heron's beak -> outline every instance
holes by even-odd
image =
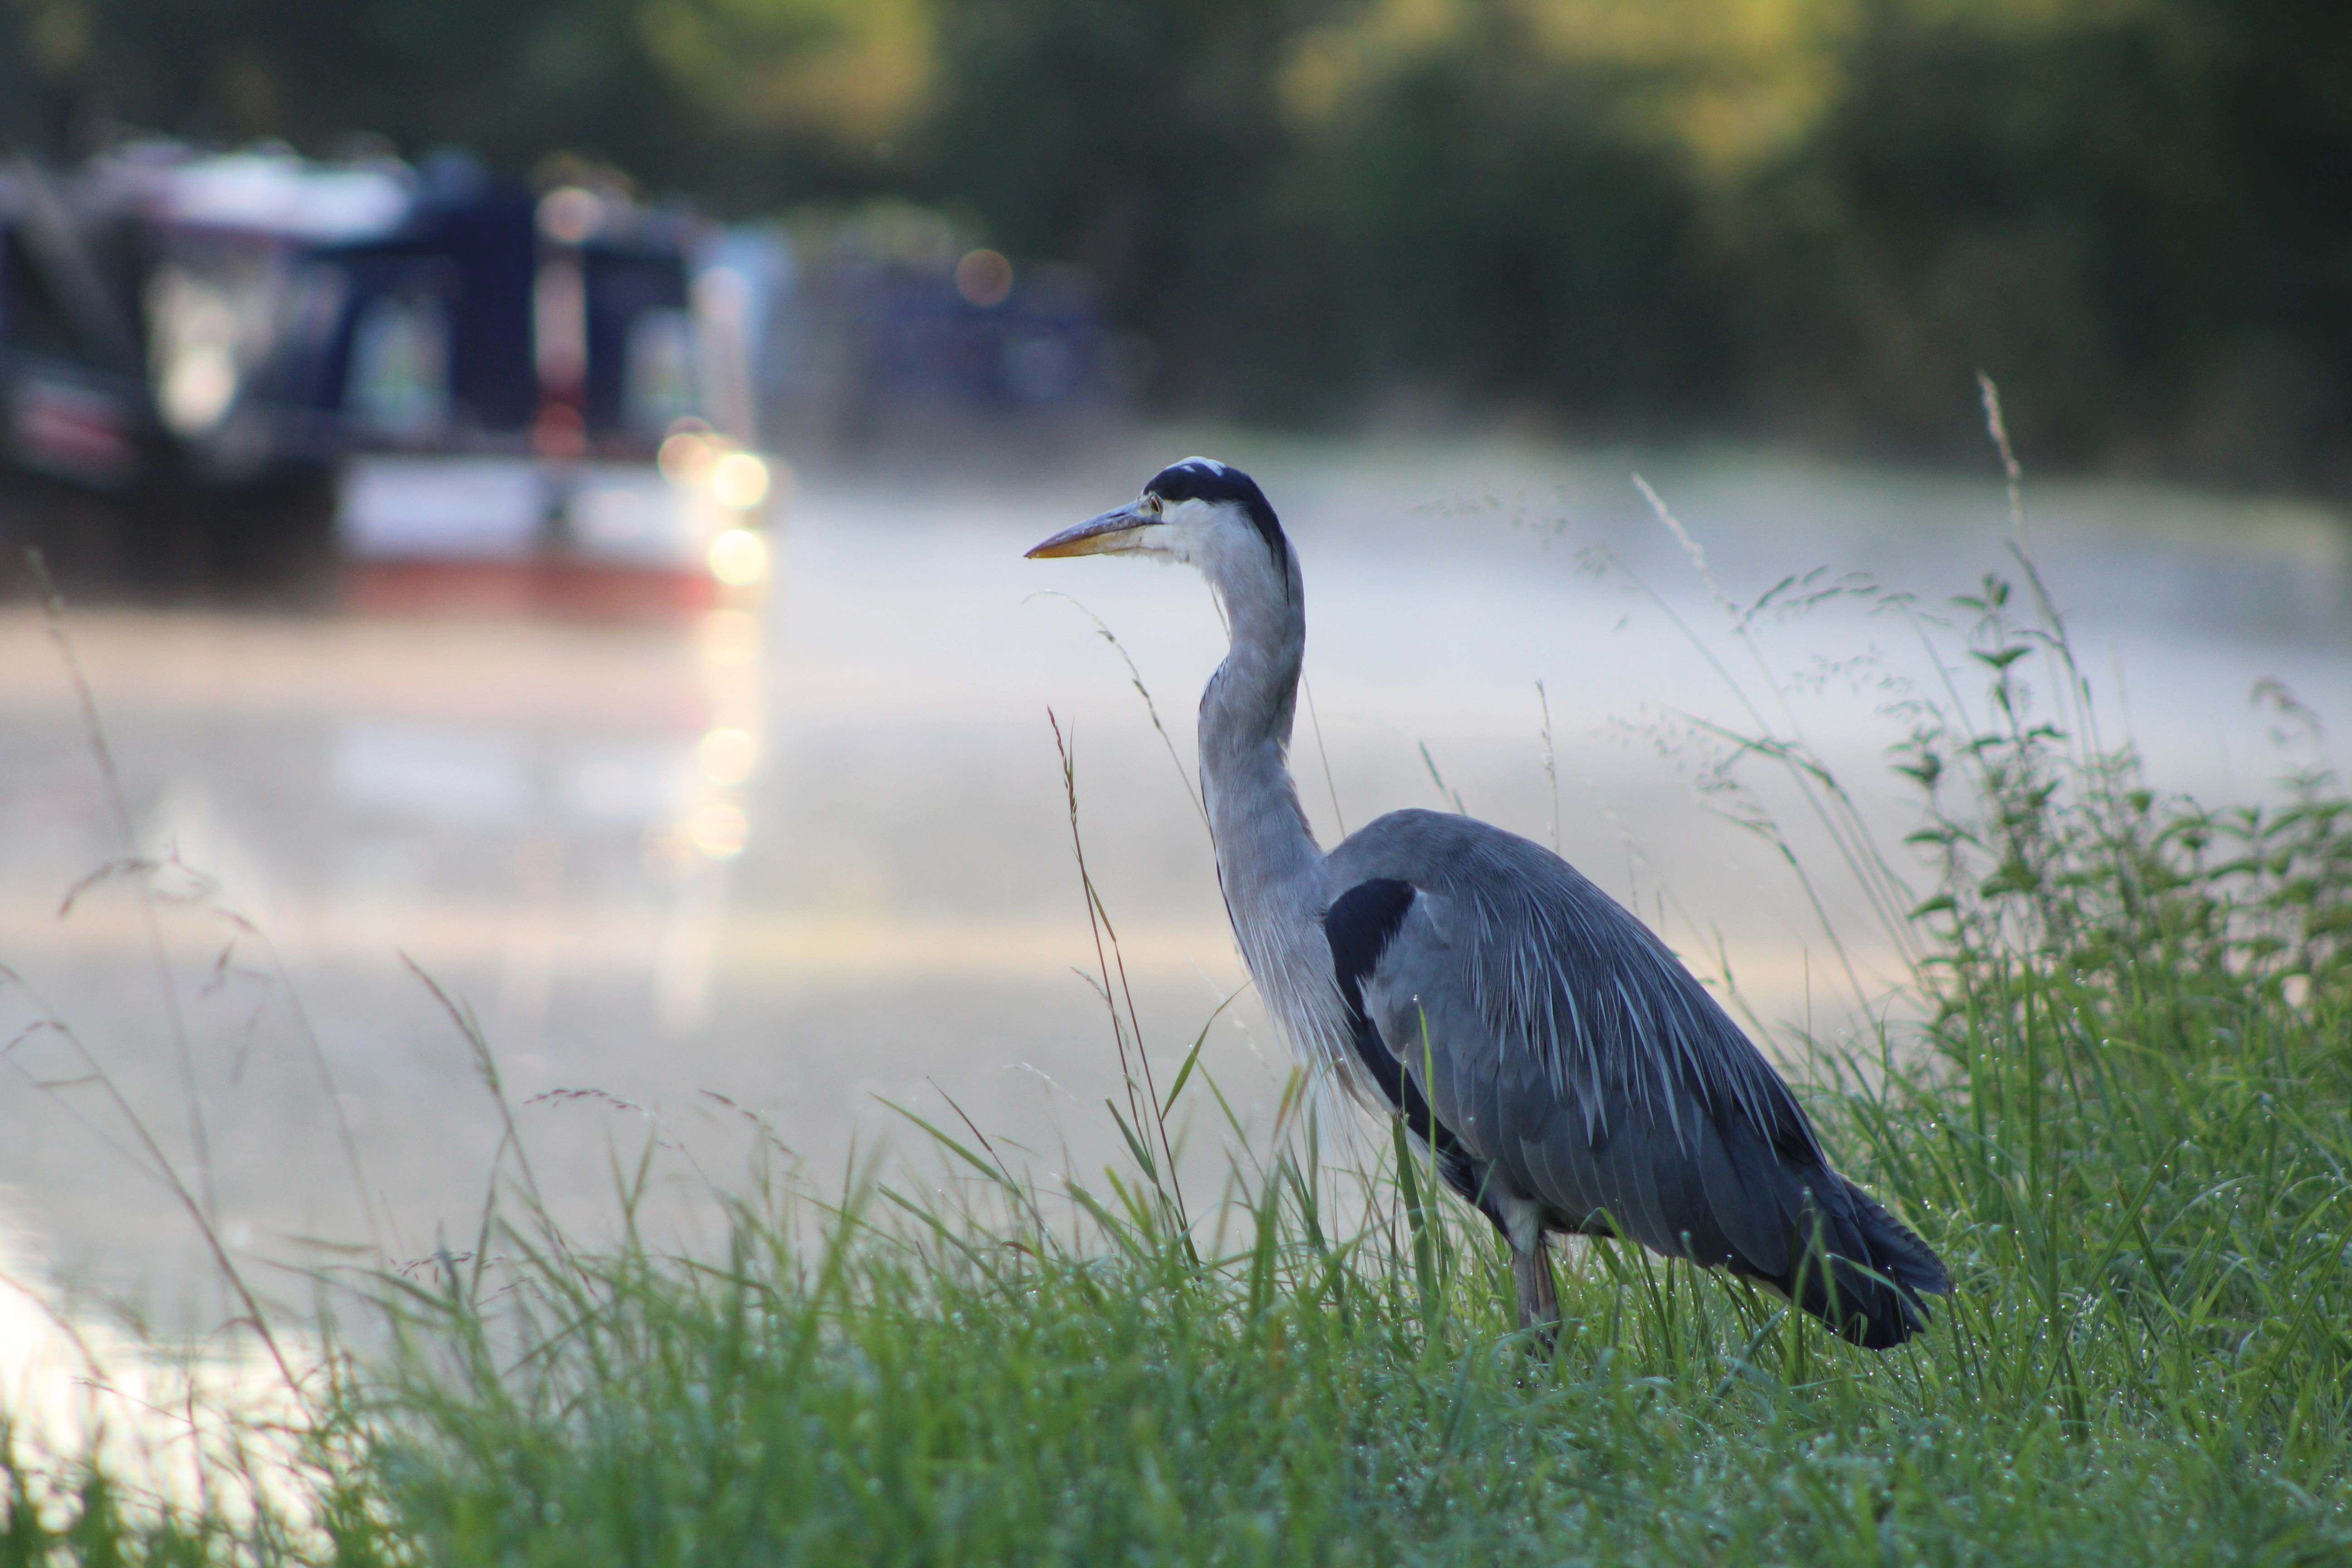
[[[1136,548],[1136,537],[1145,528],[1156,525],[1160,520],[1130,503],[1056,534],[1026,552],[1027,558],[1037,559],[1071,557],[1089,554],[1122,552]]]

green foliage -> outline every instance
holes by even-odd
[[[102,100],[128,123],[221,142],[276,135],[318,152],[371,132],[413,154],[458,143],[513,168],[569,152],[740,213],[877,195],[943,203],[1020,258],[1077,261],[1101,279],[1118,317],[1158,343],[1169,403],[1294,420],[1343,416],[1396,390],[1543,409],[1590,428],[1692,421],[1949,458],[1973,451],[1961,394],[1980,369],[2009,387],[2018,437],[2049,464],[2107,462],[2238,481],[2340,490],[2352,476],[2352,207],[2336,197],[2352,147],[2352,11],[2335,0],[354,0],[325,7],[278,0],[0,0],[0,136],[53,143],[72,103]]]
[[[89,1462],[35,1468],[0,1439],[0,1563],[426,1564],[779,1563],[2323,1563],[2352,1554],[2352,804],[2315,773],[2275,805],[2221,813],[2149,790],[2127,752],[2103,744],[2063,630],[2027,565],[2023,601],[1998,578],[1958,603],[1975,622],[1943,689],[1921,697],[1898,766],[1923,788],[1931,890],[1912,913],[1919,1024],[1882,1034],[1874,1056],[1823,1058],[1809,1099],[1829,1147],[1946,1258],[1956,1287],[1927,1331],[1892,1352],[1862,1352],[1735,1280],[1601,1242],[1563,1258],[1559,1343],[1549,1354],[1511,1327],[1508,1255],[1399,1136],[1363,1170],[1326,1157],[1301,1085],[1285,1095],[1273,1155],[1255,1160],[1193,1047],[1167,1075],[1114,1009],[1127,1163],[1052,1192],[1017,1176],[979,1131],[923,1123],[943,1173],[920,1192],[865,1181],[829,1203],[760,1180],[724,1204],[726,1245],[700,1257],[576,1246],[523,1194],[474,1250],[375,1279],[362,1301],[390,1330],[383,1349],[327,1357],[302,1447],[309,1519],[233,1519],[131,1497]],[[1214,1102],[1237,1149],[1223,1202],[1203,1206],[1178,1187],[1170,1119]],[[1801,743],[1763,736],[1744,750],[1787,764],[1833,805],[1837,781]],[[1899,885],[1867,846],[1841,842],[1853,874]],[[650,1180],[651,1153],[620,1199],[625,1219]]]
[[[1310,322],[1322,336],[1312,347],[1361,386],[1416,378],[1465,397],[1545,404],[1590,419],[1691,413],[1722,398],[1735,365],[1727,289],[1696,195],[1670,152],[1625,133],[1624,119],[1643,84],[1631,72],[1549,60],[1498,20],[1410,59],[1316,126],[1287,187],[1297,199],[1282,247],[1336,250],[1339,264],[1288,304],[1286,343]]]
[[[92,135],[100,110],[134,131],[160,132],[220,145],[273,137],[325,154],[383,138],[412,157],[455,145],[520,172],[558,153],[610,163],[660,190],[687,189],[733,210],[770,210],[782,200],[872,185],[874,105],[854,93],[832,99],[790,79],[795,51],[857,71],[920,81],[924,41],[919,33],[898,40],[917,57],[910,74],[892,47],[844,49],[874,31],[856,0],[691,5],[683,0],[359,0],[330,5],[257,0],[196,5],[179,0],[0,0],[0,89],[16,75],[36,89],[0,101],[0,137],[58,150]]]
[[[932,1128],[953,1178],[927,1198],[874,1186],[821,1213],[769,1192],[737,1204],[723,1259],[581,1255],[542,1226],[510,1232],[506,1266],[393,1291],[404,1354],[352,1393],[364,1515],[435,1563],[682,1561],[1787,1563],[2321,1563],[2352,1550],[2352,996],[2340,911],[2352,809],[2311,780],[2284,809],[2221,817],[2139,789],[2127,759],[2062,731],[2037,711],[2028,669],[2048,671],[2060,711],[2078,694],[2059,627],[2012,625],[2005,585],[1987,584],[1972,652],[1990,686],[1977,724],[1951,700],[1905,751],[1905,769],[1931,787],[1925,1040],[1853,1064],[1812,1095],[1826,1136],[1859,1179],[1896,1204],[1953,1265],[1957,1289],[1919,1341],[1873,1355],[1725,1278],[1597,1243],[1564,1261],[1560,1344],[1548,1363],[1508,1323],[1507,1258],[1484,1225],[1444,1199],[1402,1139],[1367,1173],[1320,1159],[1310,1118],[1269,1166],[1237,1170],[1212,1223],[1188,1224],[1154,1127],[1199,1073],[1122,1119],[1134,1164],[1059,1201],[1018,1181],[989,1151]]]
[[[1277,361],[1251,348],[1273,305],[1298,279],[1269,246],[1274,174],[1284,165],[1289,137],[1280,117],[1275,79],[1286,41],[1319,8],[1291,0],[1138,0],[1108,6],[1087,0],[941,0],[940,45],[946,90],[923,140],[926,172],[937,193],[977,208],[995,238],[1014,253],[1065,258],[1087,267],[1101,280],[1117,312],[1160,342],[1177,396],[1223,396]],[[1326,381],[1291,377],[1289,391]]]
[[[2128,0],[2125,3],[1958,7],[1926,0],[1869,4],[1842,60],[1844,87],[1798,160],[1773,176],[1751,275],[1762,281],[1756,384],[1825,395],[1864,426],[1963,447],[1975,436],[1951,393],[1979,369],[2002,381],[2021,437],[2046,462],[2107,458],[2259,483],[2340,485],[2352,471],[2352,451],[2338,437],[2352,392],[2352,290],[2315,258],[2345,255],[2352,223],[2311,197],[2318,170],[2352,159],[2352,100],[2336,87],[2352,69],[2352,13],[2322,0]]]
[[[1244,1198],[1227,1243],[1195,1259],[1160,1205],[1092,1205],[1096,1234],[1071,1247],[1019,1220],[921,1210],[913,1226],[878,1226],[846,1212],[812,1248],[789,1243],[790,1216],[740,1208],[727,1258],[703,1266],[520,1247],[499,1302],[455,1279],[404,1304],[415,1360],[370,1405],[376,1511],[433,1563],[1045,1561],[1442,1562],[2318,1561],[2352,1546],[2341,1502],[2347,1443],[2343,1061],[2260,1000],[2235,1021],[2261,1028],[2252,1047],[2110,1081],[2107,1099],[2067,1088],[2080,1044],[2049,1028],[1969,1052],[1960,1077],[1916,1077],[1826,1103],[1834,1138],[1923,1222],[1958,1268],[1960,1292],[1919,1346],[1874,1358],[1710,1276],[1602,1247],[1570,1268],[1561,1351],[1547,1367],[1506,1331],[1505,1263],[1486,1236],[1423,1205],[1409,1163],[1374,1177],[1383,1206],[1364,1236],[1336,1245],[1313,1168],[1286,1162]]]
[[[135,1497],[128,1497],[100,1468],[86,1464],[38,1463],[19,1451],[4,1421],[0,1423],[0,1568],[185,1568],[248,1562],[251,1549],[274,1547],[280,1542],[272,1526],[247,1521],[243,1527],[209,1510],[159,1507]]]
[[[1058,0],[961,0],[944,8],[940,67],[946,94],[925,168],[936,194],[969,203],[1018,252],[1077,258],[1105,277],[1122,316],[1160,342],[1175,401],[1292,418],[1349,413],[1397,387],[1543,408],[1590,427],[1701,420],[1923,455],[1972,456],[1976,432],[1959,394],[1981,369],[2008,387],[2018,437],[2047,463],[2109,461],[2214,479],[2330,489],[2352,480],[2351,216],[2325,196],[2331,171],[2352,163],[2352,13],[2328,0],[2038,0],[1591,4],[1591,0],[1382,0],[1246,6],[1182,0],[1101,7]]]
[[[2146,784],[2129,750],[2103,751],[2081,739],[2094,723],[2086,686],[2054,619],[2021,627],[2011,616],[2009,584],[1989,576],[1983,592],[1958,602],[1979,616],[1969,658],[1990,674],[1986,711],[1973,721],[1957,705],[1927,706],[1898,767],[1927,791],[1929,820],[1910,840],[1933,851],[1940,890],[1913,913],[1936,926],[1937,1000],[1944,1020],[1969,1016],[1983,993],[2017,971],[2060,996],[2062,1011],[2115,1007],[2162,1025],[2155,1045],[2172,1054],[2187,1050],[2211,999],[2293,997],[2299,1006],[2352,1001],[2352,810],[2324,771],[2296,773],[2284,803],[2220,811],[2162,798]],[[2073,716],[2069,730],[2035,711],[2026,672],[2040,667]]]

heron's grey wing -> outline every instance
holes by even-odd
[[[1381,1086],[1419,1133],[1418,1116],[1433,1120],[1437,1132],[1423,1136],[1441,1151],[1456,1145],[1502,1195],[1535,1200],[1553,1229],[1615,1229],[1656,1250],[1716,1264],[1739,1262],[1773,1276],[1786,1269],[1787,1226],[1767,1198],[1736,1178],[1741,1164],[1687,1083],[1638,1096],[1612,1063],[1560,1089],[1539,1051],[1518,1047],[1520,1035],[1485,1001],[1475,972],[1482,949],[1498,938],[1476,934],[1459,897],[1394,879],[1361,885],[1412,889],[1390,938],[1360,983],[1361,1009],[1371,1037],[1391,1056]],[[1727,1179],[1710,1184],[1710,1170]]]
[[[1465,817],[1407,811],[1379,819],[1330,855],[1335,916],[1357,889],[1374,882],[1412,890],[1410,900],[1390,893],[1389,932],[1356,983],[1367,1027],[1386,1047],[1487,1190],[1540,1204],[1548,1225],[1563,1229],[1614,1228],[1660,1253],[1722,1266],[1774,1284],[1864,1342],[1897,1342],[1921,1321],[1916,1294],[1947,1289],[1942,1268],[1925,1246],[1831,1168],[1806,1116],[1779,1076],[1669,950],[1637,920],[1547,849]],[[1818,1233],[1825,1261],[1806,1243]]]

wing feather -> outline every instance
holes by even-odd
[[[1708,1207],[1720,1226],[1732,1256],[1746,1260],[1755,1273],[1774,1277],[1786,1272],[1791,1224],[1759,1186],[1742,1176],[1727,1143],[1733,1133],[1717,1125],[1699,1140],[1696,1168]]]
[[[1663,1254],[1677,1252],[1674,1228],[1663,1212],[1647,1153],[1640,1138],[1621,1123],[1619,1128],[1592,1148],[1606,1206],[1616,1224],[1639,1243]]]
[[[1660,1159],[1654,1152],[1651,1163],[1660,1195],[1661,1208],[1675,1236],[1677,1253],[1703,1264],[1717,1265],[1728,1262],[1733,1255],[1714,1205],[1709,1199],[1696,1162],[1677,1156]],[[1704,1144],[1708,1135],[1703,1131],[1698,1141]]]
[[[1547,849],[1466,817],[1403,811],[1380,819],[1337,847],[1326,861],[1335,895],[1375,882],[1409,885],[1413,895],[1361,983],[1361,1008],[1435,1113],[1500,1191],[1540,1204],[1549,1228],[1588,1230],[1604,1210],[1625,1234],[1660,1253],[1722,1265],[1799,1292],[1801,1304],[1865,1344],[1896,1343],[1925,1320],[1916,1297],[1948,1289],[1941,1265],[1922,1242],[1831,1169],[1809,1121],[1784,1082],[1712,996],[1643,923]],[[1836,1259],[1835,1294],[1804,1278],[1805,1228],[1817,1220]],[[1895,1287],[1873,1283],[1853,1266],[1888,1275]]]
[[[1779,1077],[1696,980],[1646,927],[1559,858],[1538,846],[1465,816],[1400,811],[1378,820],[1335,848],[1328,861],[1334,894],[1379,878],[1406,880],[1423,894],[1395,948],[1383,955],[1379,979],[1387,989],[1415,993],[1430,1006],[1465,1006],[1483,1021],[1482,1038],[1448,1047],[1511,1056],[1518,1077],[1538,1077],[1555,1103],[1572,1105],[1595,1134],[1615,1115],[1628,1112],[1663,1119],[1670,1134],[1686,1146],[1699,1131],[1684,1114],[1691,1104],[1710,1114],[1736,1106],[1777,1142],[1790,1142],[1818,1158],[1812,1133]]]

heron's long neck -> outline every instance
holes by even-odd
[[[1304,647],[1303,592],[1294,557],[1278,575],[1268,560],[1244,558],[1209,572],[1225,608],[1231,629],[1230,652],[1202,694],[1199,734],[1201,768],[1224,897],[1246,951],[1269,936],[1269,924],[1289,925],[1311,909],[1319,892],[1320,854],[1298,802],[1286,762]]]

